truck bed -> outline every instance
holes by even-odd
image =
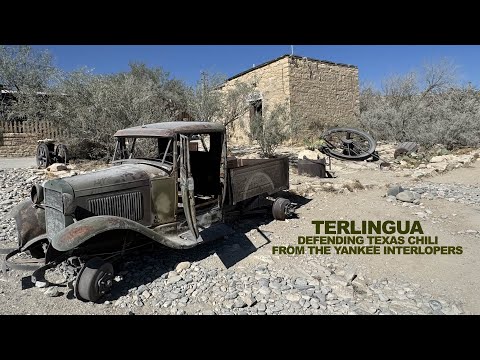
[[[227,159],[228,183],[228,203],[234,205],[239,202],[245,200],[261,195],[270,195],[282,190],[287,190],[289,187],[289,166],[288,157],[281,157],[270,159],[243,159],[231,158]]]

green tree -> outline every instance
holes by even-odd
[[[65,75],[61,85],[61,91],[67,95],[58,100],[56,115],[60,124],[69,131],[70,135],[80,141],[92,141],[98,144],[103,153],[110,154],[113,148],[112,136],[115,131],[122,128],[150,123],[175,120],[181,112],[186,110],[187,106],[188,89],[181,81],[171,78],[169,74],[160,68],[150,68],[141,63],[131,63],[129,71],[108,75],[95,75],[86,69],[82,69]]]
[[[36,119],[47,118],[54,109],[51,100],[49,96],[55,86],[58,82],[60,73],[54,64],[52,55],[46,50],[41,51],[25,45],[19,46],[10,46],[0,45],[0,83],[6,91],[10,91],[14,99],[4,96],[0,98],[0,112],[1,120],[18,119]]]
[[[201,121],[215,121],[220,122],[227,127],[227,131],[233,128],[241,117],[248,111],[249,105],[247,98],[250,93],[254,90],[253,86],[242,82],[238,82],[233,85],[225,86],[226,76],[220,74],[210,73],[204,71],[196,85],[192,90],[190,94],[189,105],[189,112],[194,119]]]

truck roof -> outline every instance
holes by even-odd
[[[210,133],[224,132],[225,128],[223,124],[210,122],[194,121],[175,121],[173,122],[162,122],[149,124],[118,130],[114,135],[114,137],[171,137],[177,134],[187,134]]]

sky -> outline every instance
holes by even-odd
[[[34,48],[47,49],[54,55],[56,65],[65,70],[69,71],[85,66],[98,74],[105,74],[128,70],[128,63],[132,61],[143,62],[150,66],[159,66],[176,78],[183,80],[189,85],[194,85],[199,78],[202,71],[221,73],[230,77],[259,64],[290,53],[292,45],[35,45]],[[469,82],[476,86],[480,86],[480,45],[293,45],[293,52],[296,55],[358,66],[360,83],[369,83],[379,88],[383,79],[389,76],[403,74],[421,68],[423,64],[439,62],[443,57],[451,60],[458,68],[459,80],[465,84]]]

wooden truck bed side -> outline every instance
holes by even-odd
[[[239,202],[245,200],[261,195],[270,195],[282,190],[287,190],[289,187],[289,164],[288,157],[281,157],[270,159],[228,159],[227,163],[228,179],[229,184],[228,203],[234,205]]]

